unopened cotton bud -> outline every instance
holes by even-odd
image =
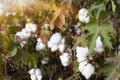
[[[57,50],[58,50],[59,46],[56,44],[54,44],[51,48],[52,53],[53,52]]]
[[[50,39],[50,42],[56,44],[57,44],[61,41],[61,37],[62,38],[60,33],[56,33],[52,35]]]

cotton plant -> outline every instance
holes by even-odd
[[[50,47],[51,49],[51,51],[54,52],[58,50],[58,48],[60,52],[64,52],[65,48],[65,39],[63,38],[62,37],[60,33],[56,33],[54,34],[53,34],[47,44],[49,49]]]
[[[72,61],[72,56],[68,53],[63,53],[63,54],[59,56],[61,61],[62,65],[65,67],[69,65],[70,65],[70,64]]]
[[[37,29],[37,25],[35,24],[30,23],[26,23],[25,28],[24,28],[20,31],[15,34],[15,37],[19,37],[22,41],[27,40],[31,37],[32,33],[35,33]],[[22,46],[20,47],[23,47],[23,45],[24,44],[20,43]]]
[[[36,51],[40,51],[45,49],[46,47],[46,45],[42,42],[41,38],[39,38],[37,39],[36,48],[35,47]]]
[[[88,23],[90,20],[90,16],[87,16],[88,10],[84,8],[80,9],[78,14],[79,20],[80,21],[83,23]]]
[[[90,78],[93,73],[94,75],[95,70],[94,66],[86,61],[82,62],[79,64],[79,70],[86,79],[89,79]]]
[[[102,53],[104,50],[103,44],[101,40],[101,37],[99,35],[96,40],[96,48],[95,46],[94,51],[98,53]]]
[[[76,53],[77,60],[79,64],[79,70],[83,76],[87,79],[89,79],[90,78],[92,74],[94,74],[95,69],[93,65],[89,63],[88,64],[87,57],[89,53],[88,47],[78,47],[80,46],[76,47],[76,51],[77,55]]]
[[[33,68],[29,70],[30,79],[33,80],[42,80],[42,76],[43,78],[42,73],[40,69],[35,69]]]

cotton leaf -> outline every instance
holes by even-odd
[[[105,46],[109,48],[110,51],[112,48],[112,43],[110,42],[111,38],[110,37],[110,33],[114,33],[115,31],[111,25],[107,22],[98,23],[96,22],[91,22],[87,24],[85,28],[86,29],[89,31],[88,36],[88,44],[90,52],[91,53],[93,53],[93,49],[95,48],[95,43],[98,36],[100,35]]]

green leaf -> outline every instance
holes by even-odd
[[[102,40],[105,46],[109,48],[110,51],[112,48],[112,43],[109,41],[111,40],[110,33],[114,33],[115,31],[113,27],[111,26],[112,25],[107,22],[97,22],[93,21],[93,22],[88,23],[85,28],[85,29],[89,31],[88,36],[88,45],[90,53],[93,53],[93,51],[95,47],[95,43],[98,36],[101,36],[102,38]]]
[[[13,51],[9,53],[11,54],[8,54],[8,57],[12,57],[16,55],[17,51],[17,48],[16,47],[12,50]]]
[[[113,0],[111,0],[112,8],[112,10],[115,14],[116,6],[117,5],[115,5]]]
[[[98,19],[99,19],[101,12],[104,12],[105,10],[105,4],[104,3],[98,4],[94,3],[94,5],[93,3],[89,10],[88,15],[90,15],[93,11],[95,14],[95,18]]]

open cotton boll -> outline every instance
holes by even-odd
[[[78,36],[79,34],[80,36],[81,30],[80,28],[77,28],[76,31],[75,31]]]
[[[78,58],[77,56],[77,61],[80,63],[88,59],[85,57],[79,56]]]
[[[49,58],[48,57],[44,57],[41,61],[42,64],[47,64],[49,62]]]
[[[59,51],[62,52],[65,50],[65,44],[60,44],[59,47]]]
[[[41,43],[37,45],[36,46],[36,51],[40,51],[44,49],[45,49],[46,45],[42,43]]]
[[[87,65],[87,61],[83,61],[85,62],[81,62],[79,65],[79,71],[82,72],[84,70],[86,65]]]
[[[34,75],[36,73],[34,68],[33,68],[29,70],[29,74],[32,75]]]
[[[99,35],[96,40],[96,47],[94,49],[96,52],[101,53],[104,51],[103,44],[101,40],[101,37]]]
[[[22,29],[22,31],[21,31],[24,39],[26,39],[30,38],[31,34],[31,33],[26,31],[26,29]]]
[[[72,61],[72,58],[70,54],[69,53],[65,53],[62,55],[60,55],[60,59],[63,66],[65,67],[69,65]]]
[[[54,44],[51,48],[52,53],[53,52],[59,49],[59,46],[56,44]]]
[[[23,35],[22,32],[17,32],[15,35],[16,38],[17,36],[21,38],[22,39],[23,39]]]
[[[90,78],[92,74],[94,74],[95,69],[94,66],[88,63],[84,68],[85,69],[81,72],[83,76],[85,76],[86,79],[89,79]]]
[[[56,33],[52,35],[50,39],[50,42],[56,44],[60,43],[60,42],[62,38],[60,33]]]
[[[64,37],[61,41],[61,44],[65,44],[65,39]]]
[[[85,17],[83,15],[79,15],[79,22],[80,20],[83,24],[85,22],[84,19]]]
[[[88,47],[83,48],[85,47],[77,47],[76,50],[77,55],[75,56],[80,57],[84,57],[88,56],[89,52]]]
[[[27,32],[35,32],[37,29],[37,25],[36,24],[28,23],[25,25],[25,30],[26,28]]]
[[[42,73],[40,69],[36,69],[36,71],[35,69],[36,75],[42,75]]]
[[[42,80],[42,75],[38,75],[37,78],[37,80]]]
[[[54,44],[52,42],[48,41],[47,44],[47,45],[50,49]]]
[[[35,75],[30,75],[31,80],[37,80],[37,76]]]
[[[83,8],[79,10],[79,14],[81,15],[85,15],[83,14],[88,10],[84,8]]]
[[[42,42],[41,38],[38,38],[37,41],[37,43],[41,43]]]

